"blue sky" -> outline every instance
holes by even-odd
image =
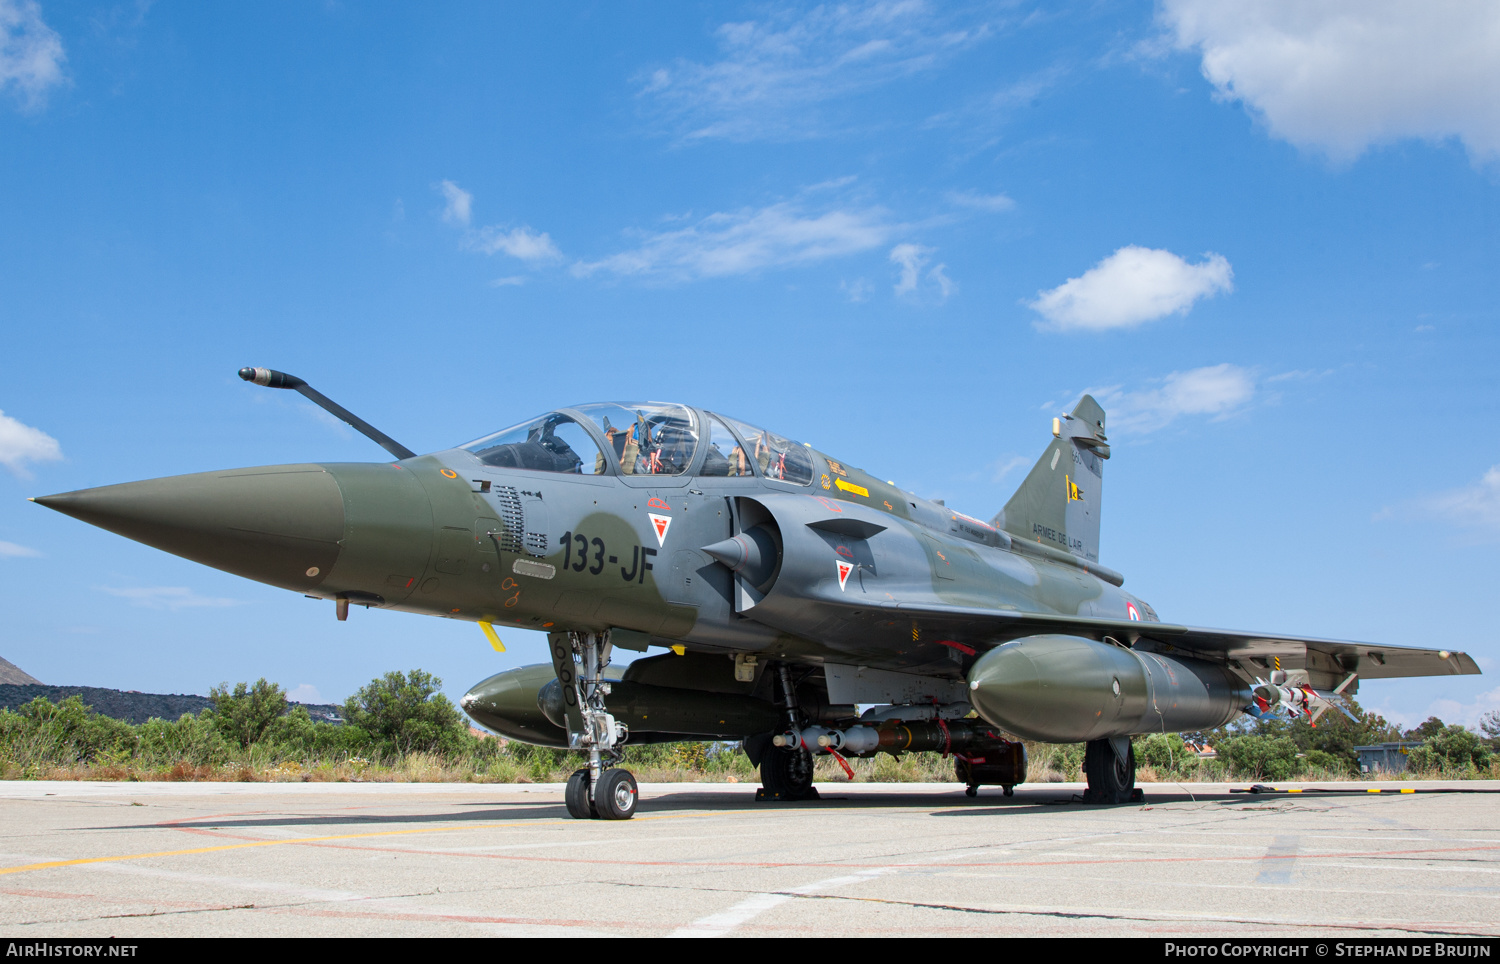
[[[1312,3],[693,4],[85,4],[0,0],[0,654],[47,682],[186,692],[263,675],[304,696],[336,701],[386,669],[425,667],[455,696],[493,671],[546,659],[538,637],[512,633],[498,656],[473,625],[360,609],[339,625],[330,606],[202,568],[25,503],[26,496],[136,479],[262,463],[379,460],[381,451],[299,399],[239,382],[244,364],[291,370],[415,450],[445,448],[566,403],[624,397],[689,401],[761,423],[977,516],[998,510],[1047,440],[1050,417],[1092,390],[1110,412],[1112,442],[1100,556],[1169,621],[1469,650],[1491,676],[1367,684],[1360,699],[1397,719],[1472,719],[1500,705],[1500,634],[1490,625],[1500,528],[1500,457],[1495,440],[1500,186],[1500,12],[1490,4]]]

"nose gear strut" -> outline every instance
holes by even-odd
[[[601,674],[609,664],[612,647],[608,632],[602,633],[556,633],[548,635],[554,667],[562,691],[570,748],[588,753],[588,765],[572,773],[566,785],[565,800],[570,816],[577,818],[629,819],[635,812],[639,792],[633,774],[619,766],[630,731],[606,710],[604,699],[610,692],[610,684]]]

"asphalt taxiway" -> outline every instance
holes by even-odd
[[[644,784],[637,818],[624,822],[569,820],[558,785],[0,782],[0,933],[13,937],[358,935],[423,936],[503,935],[798,936],[878,935],[1467,937],[1500,934],[1500,793],[1245,795],[1225,785],[1147,785],[1145,804],[1098,808],[1070,801],[1077,784],[1022,786],[1011,799],[990,788],[971,800],[956,785],[822,784],[823,800],[795,804],[755,803],[753,784]],[[1349,787],[1500,790],[1500,781],[1446,784],[1344,784]]]

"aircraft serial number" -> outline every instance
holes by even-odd
[[[602,539],[589,537],[569,531],[560,538],[559,543],[565,550],[565,557],[561,568],[598,575],[604,571],[607,559],[609,564],[615,564],[619,562],[617,555],[607,555],[607,548]],[[632,560],[628,571],[625,566],[619,566],[621,579],[626,582],[644,582],[645,573],[655,568],[650,560],[658,554],[656,549],[637,545],[632,547]],[[574,555],[578,556],[577,561],[573,560]]]

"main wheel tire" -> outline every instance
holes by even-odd
[[[1090,741],[1086,746],[1084,769],[1087,777],[1088,789],[1085,795],[1085,802],[1103,804],[1118,804],[1130,802],[1134,788],[1136,767],[1133,745],[1128,749],[1125,761],[1121,761],[1108,740]]]
[[[604,771],[595,789],[594,798],[594,806],[599,819],[620,820],[630,819],[635,812],[638,800],[638,787],[633,775],[627,770],[614,768]]]
[[[803,799],[810,795],[813,785],[814,762],[811,753],[803,748],[771,747],[763,758],[760,767],[762,782],[766,790],[780,795],[782,799]]]
[[[568,814],[575,819],[589,819],[598,817],[590,798],[590,773],[587,767],[576,771],[569,776],[565,788],[565,803]]]

